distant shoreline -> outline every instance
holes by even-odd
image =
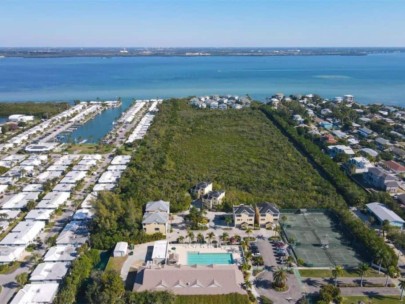
[[[0,48],[0,58],[61,58],[84,57],[103,57],[107,58],[120,57],[229,57],[269,57],[292,56],[366,56],[372,54],[384,54],[405,53],[405,48],[127,48],[47,48]]]

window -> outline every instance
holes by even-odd
[[[160,231],[160,228],[156,228],[153,230],[157,231]]]

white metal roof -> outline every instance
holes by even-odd
[[[166,240],[162,240],[160,241],[156,241],[154,244],[152,255],[152,259],[164,259],[166,258],[168,243]]]
[[[45,227],[45,223],[41,221],[21,221],[17,226],[0,241],[0,245],[27,245],[37,237],[41,230]]]
[[[46,263],[41,263],[35,268],[30,277],[30,281],[32,282],[37,281],[60,281],[66,275],[70,263],[66,262],[44,262]]]
[[[9,304],[39,304],[52,303],[57,293],[59,287],[59,283],[39,283],[41,284],[35,283],[37,284],[28,284],[23,287],[23,289],[20,289],[13,299]]]
[[[402,218],[398,216],[395,212],[389,209],[383,204],[376,202],[372,203],[370,203],[366,205],[369,210],[376,216],[378,217],[380,221],[388,220],[390,222],[395,222],[404,224],[405,222]]]
[[[44,262],[67,262],[76,259],[77,255],[76,247],[72,245],[59,245],[49,248],[44,258]]]
[[[0,263],[7,263],[12,262],[18,260],[25,249],[25,246],[1,246],[0,249]]]
[[[118,242],[115,247],[114,250],[114,252],[126,252],[128,248],[128,243],[126,242]]]
[[[50,219],[52,214],[55,211],[52,209],[33,209],[32,211],[31,209],[25,217],[25,220],[46,221]]]

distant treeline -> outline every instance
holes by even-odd
[[[0,116],[7,117],[13,114],[17,114],[32,115],[38,118],[47,118],[57,114],[69,108],[70,107],[69,103],[65,102],[20,102],[10,103],[6,102],[4,103],[0,103]]]

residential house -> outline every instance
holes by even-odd
[[[348,162],[349,168],[353,169],[352,170],[352,173],[356,174],[363,173],[367,172],[369,168],[374,167],[368,159],[364,157],[352,157]]]
[[[145,208],[145,212],[143,218],[142,223],[145,233],[150,234],[160,233],[164,235],[169,231],[169,221],[170,207],[170,203],[162,200],[157,201],[148,202]]]
[[[146,234],[150,234],[161,233],[164,235],[169,231],[169,216],[167,213],[163,212],[157,212],[155,213],[146,213],[144,214],[142,222],[143,228]]]
[[[192,196],[198,199],[202,196],[212,191],[213,190],[213,186],[212,182],[200,182],[190,189],[190,194],[191,192]]]
[[[248,205],[241,205],[237,206],[233,206],[233,213],[234,225],[235,227],[245,229],[249,227],[253,228],[254,227],[255,217],[255,211],[253,207]]]
[[[401,174],[405,173],[405,166],[402,165],[397,162],[390,160],[389,161],[385,161],[383,164],[384,168],[385,168],[390,171],[394,172],[396,174]]]
[[[266,202],[262,202],[264,203],[258,203],[256,206],[256,222],[258,223],[260,227],[269,228],[273,226],[274,224],[278,222],[280,216],[280,212],[279,210],[274,204]]]
[[[377,167],[372,167],[368,169],[368,170],[363,176],[365,182],[373,187],[377,189],[386,191],[392,193],[394,193],[398,191],[399,185],[396,178],[381,168]]]
[[[328,133],[326,133],[322,136],[322,140],[326,142],[328,144],[336,144],[337,142],[337,141],[332,134]]]
[[[372,158],[376,158],[378,156],[378,152],[370,148],[364,148],[360,150],[360,153],[364,155]]]
[[[402,229],[405,223],[405,221],[400,217],[393,211],[389,209],[383,204],[377,202],[373,202],[366,205],[368,211],[375,216],[375,217],[381,225],[382,225],[384,221],[388,221],[391,226],[398,227]]]
[[[373,131],[365,127],[358,129],[358,134],[363,137],[371,137],[374,133]]]
[[[341,145],[336,145],[332,146],[328,146],[328,154],[333,158],[340,154],[353,155],[355,154],[353,150],[349,146]]]
[[[33,284],[26,284],[23,288],[19,290],[10,303],[11,304],[25,304],[29,303],[34,304],[49,304],[53,303],[58,291],[59,287],[59,283],[37,283]]]
[[[378,137],[375,141],[377,146],[380,150],[384,150],[388,148],[392,145],[389,140],[383,139],[385,138]]]
[[[221,204],[225,196],[225,191],[212,191],[202,196],[201,199],[204,206],[209,209],[213,209],[212,208]]]

